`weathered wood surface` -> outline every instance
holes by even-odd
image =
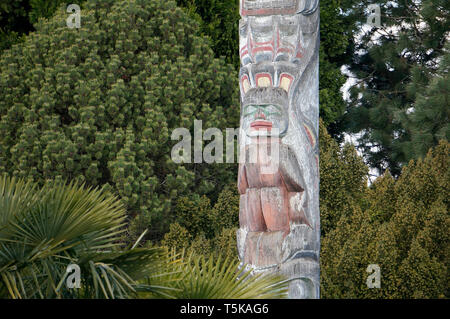
[[[239,216],[240,228],[237,234],[239,257],[254,272],[281,272],[291,279],[289,298],[319,298],[319,262],[320,240],[318,151],[317,139],[319,106],[318,85],[319,13],[317,0],[241,0],[240,45],[241,68],[240,75],[241,99],[241,122],[240,143],[241,157],[239,169],[238,188],[241,195]]]

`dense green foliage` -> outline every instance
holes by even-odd
[[[414,101],[414,110],[402,118],[403,124],[405,128],[410,134],[410,140],[404,143],[403,151],[407,159],[424,158],[429,149],[438,144],[439,140],[450,140],[450,68],[450,45],[447,45],[445,54],[443,55],[436,72],[430,72],[423,68],[416,66],[412,71],[412,81],[407,87],[408,93]]]
[[[52,17],[57,10],[60,10],[65,12],[68,5],[74,3],[73,1],[61,0],[29,0],[30,6],[30,10],[28,14],[30,23],[34,24],[37,23],[40,18],[44,18],[48,19]],[[87,0],[77,0],[76,3],[82,8],[83,3]]]
[[[346,121],[347,131],[363,133],[359,140],[361,148],[371,166],[378,168],[382,171],[388,167],[395,176],[401,172],[401,164],[405,164],[411,159],[425,156],[429,148],[436,145],[440,138],[448,138],[449,93],[448,88],[448,62],[441,61],[449,53],[445,48],[450,27],[450,2],[445,0],[416,1],[412,0],[402,1],[375,1],[381,5],[381,26],[364,32],[355,50],[350,69],[359,80],[351,91],[351,101]],[[359,1],[354,5],[353,12],[360,17],[360,24],[366,23],[367,5],[373,1]],[[431,88],[425,89],[429,81]],[[442,79],[431,80],[434,76]]]
[[[239,113],[237,77],[232,67],[215,58],[206,41],[196,35],[197,25],[171,1],[111,1],[89,1],[83,8],[82,29],[69,29],[66,25],[66,13],[58,11],[53,19],[39,21],[36,31],[23,42],[4,52],[0,60],[0,171],[22,177],[29,177],[42,184],[47,179],[74,179],[84,181],[91,185],[106,185],[120,197],[130,215],[139,215],[134,234],[139,234],[151,223],[155,228],[149,233],[153,238],[167,228],[173,200],[195,189],[197,194],[215,197],[223,186],[236,179],[236,170],[229,170],[230,165],[187,164],[178,166],[171,159],[171,130],[180,127],[192,128],[194,118],[203,120],[203,128],[214,127],[223,129],[237,126]]]
[[[366,190],[365,201],[359,206],[354,206],[352,214],[340,216],[335,228],[322,239],[321,265],[321,281],[323,297],[331,298],[449,298],[450,236],[448,230],[450,226],[449,206],[450,182],[449,160],[450,156],[450,143],[442,141],[436,148],[430,151],[424,160],[412,161],[403,168],[400,178],[395,181],[388,171]],[[366,283],[368,264],[379,264],[381,272],[381,289],[368,289]]]
[[[217,57],[225,57],[227,62],[234,65],[238,69],[240,64],[238,52],[239,45],[238,30],[240,16],[239,13],[239,0],[177,0],[177,4],[185,8],[191,17],[199,22],[202,35],[209,38],[213,49]]]
[[[24,39],[24,35],[36,30],[33,26],[41,18],[51,18],[57,9],[58,10],[65,11],[68,4],[73,3],[66,0],[4,0],[0,5],[0,51],[10,48],[14,44]],[[78,0],[77,4],[81,6],[86,0]]]
[[[195,198],[181,197],[178,201],[175,209],[176,215],[174,222],[170,226],[170,231],[164,235],[162,244],[168,247],[174,247],[178,249],[186,249],[200,255],[210,256],[211,254],[237,258],[236,243],[236,231],[239,224],[238,218],[239,214],[239,197],[235,185],[227,187],[221,192],[215,205],[212,207],[209,199],[204,196]]]
[[[30,9],[29,5],[29,1],[24,0],[20,1],[14,0],[8,0],[0,2],[0,53],[4,50],[11,47],[11,45],[19,41],[24,33],[26,33],[32,29],[32,25],[29,21],[27,14]]]
[[[342,216],[350,216],[355,206],[359,205],[362,200],[367,184],[368,169],[364,163],[361,157],[357,155],[355,148],[351,144],[346,144],[341,148],[337,143],[328,133],[322,122],[320,122],[319,142],[320,148],[320,203],[321,225],[321,236],[326,236],[331,230],[335,228],[338,221]]]
[[[347,80],[347,76],[341,72],[341,67],[349,63],[353,54],[354,40],[353,38],[356,31],[355,22],[355,17],[347,13],[354,1],[352,0],[320,0],[320,29],[319,82],[320,116],[332,136],[337,137],[342,133],[342,126],[341,119],[346,109],[346,104],[340,90]]]

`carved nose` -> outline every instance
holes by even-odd
[[[255,113],[255,120],[260,119],[266,120],[266,117],[264,113],[260,110],[257,110],[259,111]]]

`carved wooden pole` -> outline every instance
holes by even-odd
[[[238,188],[241,195],[240,208],[240,228],[237,233],[239,257],[245,263],[250,266],[253,272],[279,272],[290,278],[289,298],[319,298],[319,262],[320,240],[318,132],[319,103],[318,92],[319,17],[318,0],[241,0],[240,49],[241,68],[240,73],[241,103],[240,159]]]

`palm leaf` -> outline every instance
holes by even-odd
[[[216,259],[212,256],[208,259],[191,255],[178,254],[156,247],[139,248],[138,244],[144,233],[135,244],[122,250],[118,241],[125,229],[125,209],[118,199],[103,189],[89,188],[76,183],[48,182],[41,188],[23,180],[1,176],[0,181],[0,298],[104,298],[108,299],[142,297],[175,298],[278,298],[286,296],[287,284],[281,277],[272,275],[249,275],[238,261],[229,259]],[[81,269],[82,289],[70,289],[64,284],[67,277],[66,267],[75,262]]]
[[[255,275],[248,271],[246,271],[244,266],[237,260],[212,256],[207,259],[202,256],[196,256],[192,254],[187,257],[187,262],[181,264],[181,271],[184,275],[182,279],[174,286],[179,289],[175,294],[175,298],[188,299],[260,299],[283,298],[287,297],[288,283],[282,276],[270,274],[259,274]]]

